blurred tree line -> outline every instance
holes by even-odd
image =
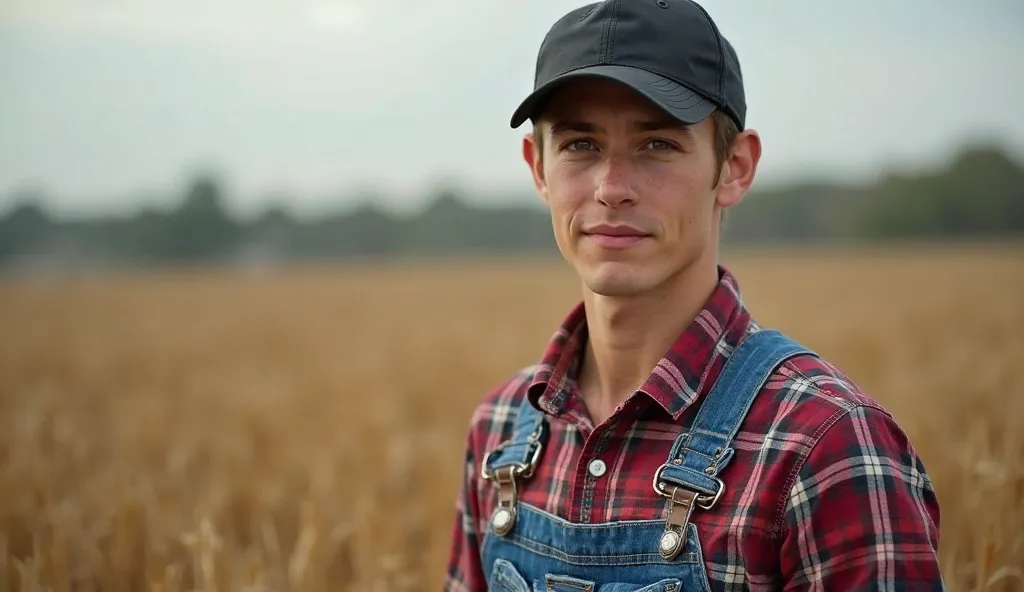
[[[275,204],[253,220],[239,221],[228,213],[221,183],[212,174],[192,178],[176,205],[162,210],[150,207],[123,216],[65,220],[49,215],[40,194],[22,195],[0,219],[0,264],[72,262],[106,265],[305,260],[342,257],[421,256],[473,253],[556,253],[548,214],[533,197],[523,206],[471,206],[453,189],[442,190],[433,195],[428,207],[415,215],[397,216],[368,200],[353,209],[309,220],[299,220],[289,213],[285,203]],[[724,239],[727,245],[778,243],[844,243],[887,240],[1003,239],[1024,237],[1024,167],[995,146],[975,146],[964,150],[944,170],[891,174],[869,184],[847,185],[821,183],[757,189],[728,214]]]

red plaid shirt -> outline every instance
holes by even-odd
[[[715,590],[776,589],[792,590],[942,589],[938,561],[939,509],[936,495],[920,458],[896,420],[838,369],[823,359],[805,356],[788,360],[767,382],[736,437],[734,459],[721,475],[727,489],[713,510],[696,510],[691,519],[697,525],[710,582]],[[717,378],[732,348],[755,323],[741,301],[736,280],[722,267],[720,284],[690,327],[680,335],[643,386],[602,425],[594,427],[577,393],[574,375],[586,332],[582,304],[573,310],[555,334],[539,364],[519,372],[489,393],[474,412],[468,432],[463,489],[459,495],[445,589],[452,592],[487,590],[480,562],[480,545],[496,500],[496,489],[478,474],[485,453],[512,435],[516,408],[528,399],[549,416],[550,437],[535,475],[519,485],[520,500],[572,521],[586,523],[663,518],[667,501],[653,490],[652,479],[682,428]],[[598,478],[588,473],[588,464],[599,457],[608,469]],[[585,512],[584,498],[593,500]]]

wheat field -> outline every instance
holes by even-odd
[[[465,431],[470,412],[484,391],[522,365],[536,361],[549,335],[579,294],[570,270],[560,262],[497,260],[359,267],[338,265],[262,271],[184,271],[0,284],[0,592],[28,590],[180,591],[439,590],[445,565]],[[1024,590],[1024,248],[960,248],[857,251],[727,253],[722,260],[735,272],[756,319],[792,335],[842,366],[902,422],[922,455],[942,502],[941,561],[949,590]]]

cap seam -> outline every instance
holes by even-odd
[[[716,91],[717,95],[716,100],[719,104],[726,104],[723,87],[724,85],[724,73],[725,67],[724,50],[722,44],[722,37],[720,33],[707,12],[699,3],[692,2],[700,11],[707,25],[715,38],[717,49],[717,72]]]
[[[607,17],[602,24],[601,35],[599,42],[599,48],[598,59],[599,63],[605,63],[607,59],[607,51],[609,31],[611,25],[612,17]]]
[[[607,50],[606,61],[610,62],[614,60],[614,48],[618,21],[621,8],[621,0],[616,0],[614,4],[614,9],[612,17],[611,29],[607,44]]]

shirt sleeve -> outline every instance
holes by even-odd
[[[780,565],[785,590],[831,591],[836,590],[944,590],[937,556],[940,512],[936,494],[921,460],[897,422],[884,411],[868,406],[857,406],[828,426],[797,471],[782,513],[783,517]]]
[[[475,480],[477,476],[477,462],[472,446],[472,427],[465,448],[463,471],[461,487],[456,499],[456,509],[450,545],[449,558],[443,589],[447,592],[474,592],[487,590],[487,584],[482,572],[478,527],[479,521],[479,505]]]

